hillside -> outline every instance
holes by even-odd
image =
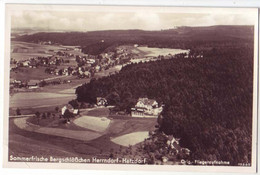
[[[99,54],[116,46],[123,44],[132,44],[147,45],[151,47],[179,48],[184,49],[195,47],[206,46],[211,47],[213,41],[215,46],[217,42],[219,46],[227,47],[241,42],[241,41],[247,43],[253,41],[253,34],[254,30],[252,26],[212,26],[210,27],[182,27],[175,29],[156,31],[130,30],[115,30],[103,31],[81,32],[68,32],[64,33],[60,32],[50,32],[46,33],[44,32],[27,35],[19,36],[13,40],[29,42],[50,41],[64,45],[78,45],[82,47],[84,52],[95,55]],[[105,42],[100,42],[103,40]]]
[[[192,161],[197,160],[217,160],[230,161],[230,165],[236,165],[240,162],[251,162],[252,109],[253,71],[253,48],[249,48],[238,49],[234,48],[230,49],[217,48],[204,52],[204,58],[193,59],[173,58],[174,59],[145,63],[133,64],[125,67],[117,74],[96,80],[94,79],[89,83],[78,87],[76,91],[78,100],[91,103],[95,103],[97,96],[106,97],[110,105],[116,105],[117,110],[122,110],[126,109],[129,113],[130,108],[133,107],[139,97],[146,97],[155,99],[160,103],[166,104],[162,115],[162,119],[158,120],[161,130],[168,134],[172,134],[176,137],[181,138],[180,145],[189,148],[192,152],[190,158]]]

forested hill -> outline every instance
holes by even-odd
[[[84,52],[94,55],[99,54],[110,49],[113,49],[113,47],[124,44],[132,44],[147,45],[151,47],[177,48],[184,49],[189,49],[193,47],[206,46],[211,47],[213,42],[216,46],[217,42],[219,46],[227,47],[236,43],[241,43],[241,41],[245,43],[253,41],[253,34],[254,30],[253,26],[212,26],[210,27],[180,27],[175,29],[156,31],[130,30],[112,30],[104,31],[82,32],[68,32],[64,33],[58,32],[43,32],[30,35],[25,35],[18,37],[12,40],[30,42],[51,41],[54,43],[58,43],[64,45],[74,45],[81,46]],[[105,42],[100,42],[103,40]]]
[[[215,160],[230,161],[231,165],[236,165],[240,162],[251,162],[251,144],[252,122],[252,101],[253,79],[253,48],[247,47],[238,49],[233,48],[223,49],[213,49],[204,52],[204,58],[175,58],[168,60],[163,60],[154,62],[134,64],[126,66],[117,74],[102,78],[97,80],[93,79],[90,83],[81,86],[76,89],[78,100],[91,103],[95,103],[98,96],[106,97],[110,105],[115,105],[120,110],[124,109],[128,110],[133,107],[139,97],[146,97],[156,99],[158,102],[166,104],[162,114],[163,118],[159,119],[160,129],[166,133],[181,138],[180,145],[189,148],[192,152],[190,160]]]

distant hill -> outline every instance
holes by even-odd
[[[180,27],[175,29],[156,31],[130,30],[111,30],[103,31],[81,32],[44,32],[36,33],[28,35],[19,36],[13,39],[13,40],[29,42],[50,41],[64,45],[78,45],[82,47],[84,52],[95,55],[100,53],[114,46],[125,44],[144,44],[153,47],[181,48],[183,49],[190,48],[195,46],[199,47],[201,45],[206,46],[205,41],[210,45],[211,42],[220,42],[226,46],[230,43],[236,42],[252,42],[254,37],[254,26],[211,26],[209,27]]]

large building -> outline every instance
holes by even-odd
[[[136,105],[135,104],[135,108],[131,108],[131,116],[133,117],[150,118],[157,118],[160,113],[162,112],[163,108],[158,106],[158,104],[155,100],[146,98],[139,98]]]

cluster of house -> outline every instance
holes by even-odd
[[[93,69],[93,67],[88,69],[85,67],[78,67],[74,68],[70,67],[61,69],[55,68],[46,68],[45,72],[50,74],[57,75],[64,75],[68,76],[71,75],[78,76],[80,78],[88,78],[92,76],[90,75],[94,75],[92,74],[100,71],[100,67],[99,66],[95,66]]]
[[[167,136],[166,134],[167,140],[166,145],[172,150],[174,150],[176,155],[179,154],[186,155],[190,155],[190,150],[187,148],[182,148],[179,144],[179,140],[181,139],[173,137],[173,135],[169,135]],[[165,156],[164,157],[163,155],[162,160],[165,164],[169,159],[169,157]]]
[[[36,68],[40,66],[46,67],[45,72],[51,74],[59,76],[59,75],[70,76],[70,75],[77,76],[80,78],[88,78],[92,77],[96,73],[102,71],[100,70],[108,69],[113,66],[120,64],[124,64],[130,60],[132,56],[127,49],[118,47],[115,51],[111,52],[103,53],[96,56],[90,55],[85,54],[84,56],[77,55],[67,52],[73,49],[80,52],[81,48],[78,47],[74,48],[66,48],[66,50],[56,52],[56,55],[45,57],[30,58],[25,60],[17,61],[11,58],[10,66],[11,70],[15,70],[20,67]],[[34,80],[28,82],[24,82],[16,80],[16,82],[10,82],[10,87],[28,87],[29,89],[38,88],[40,83]],[[64,60],[63,57],[75,57],[76,61],[79,64],[72,67],[70,66],[63,68],[58,68],[58,66],[69,61],[68,59]],[[40,43],[43,44],[53,44],[48,42],[46,43]],[[139,45],[135,44],[135,48]],[[54,50],[52,50],[54,54]]]
[[[38,44],[45,45],[52,45],[54,43],[51,41],[39,41]]]
[[[159,108],[158,102],[156,100],[145,98],[139,98],[134,108],[131,108],[131,116],[134,117],[151,118],[157,118],[162,111],[163,110],[163,106],[160,106]]]
[[[64,62],[64,60],[60,58],[54,57],[56,58],[50,57],[38,57],[36,58],[31,58],[19,61],[17,61],[12,59],[10,63],[11,64],[11,68],[25,67],[32,68],[37,68],[39,66],[43,66],[47,67],[53,65],[58,65],[62,62]]]
[[[171,165],[173,162],[174,161],[170,159],[174,156],[181,155],[182,158],[189,156],[191,152],[188,148],[185,148],[181,147],[179,143],[180,139],[178,138],[176,138],[172,135],[167,135],[164,133],[162,133],[163,135],[166,139],[165,147],[164,148],[160,148],[162,149],[160,150],[167,149],[167,154],[163,153],[165,154],[162,156],[158,156],[156,161],[154,162],[159,164],[162,162],[164,163],[162,164],[167,164]],[[146,140],[146,144],[152,144],[158,141],[158,137],[153,137],[153,139],[150,139]],[[155,160],[155,155],[153,155],[153,156]]]
[[[20,62],[15,61],[11,62],[11,66],[12,64],[11,68],[26,67],[32,68],[36,68],[38,65],[37,60],[33,58],[30,58],[30,59],[19,61]]]
[[[131,108],[131,115],[132,117],[147,118],[156,118],[159,116],[163,109],[163,105],[159,106],[157,101],[152,99],[144,98],[139,98],[134,108]],[[106,99],[101,97],[97,97],[97,103],[96,101],[97,106],[107,106],[108,104],[107,100]]]
[[[113,52],[109,52],[100,54],[96,56],[86,54],[83,56],[79,55],[75,55],[66,51],[75,50],[81,52],[81,47],[76,47],[74,48],[66,48],[66,50],[56,52],[56,56],[54,55],[46,57],[29,58],[29,59],[18,61],[11,59],[11,70],[20,67],[36,68],[39,66],[43,66],[49,68],[46,72],[51,74],[58,75],[76,75],[80,77],[88,77],[92,74],[119,64],[123,64],[125,59],[126,62],[130,60],[131,56],[126,49],[118,48]],[[56,67],[63,63],[69,63],[69,59],[65,60],[61,57],[74,57],[79,65],[75,65],[73,72],[68,70],[70,67],[61,69],[55,68]]]
[[[192,52],[191,50],[187,50],[189,51],[183,53],[177,54],[173,57],[178,58],[203,58],[204,56],[203,57],[203,52]]]
[[[29,89],[35,89],[39,87],[41,81],[37,80],[31,80],[27,82],[25,81],[17,80],[14,80],[10,81],[10,88],[20,88],[25,87]]]
[[[17,88],[21,88],[36,89],[40,87],[45,87],[43,86],[49,85],[64,84],[71,83],[71,80],[62,80],[64,81],[58,80],[46,80],[42,79],[44,80],[31,80],[27,81],[15,80],[11,80],[10,83],[10,89]]]

